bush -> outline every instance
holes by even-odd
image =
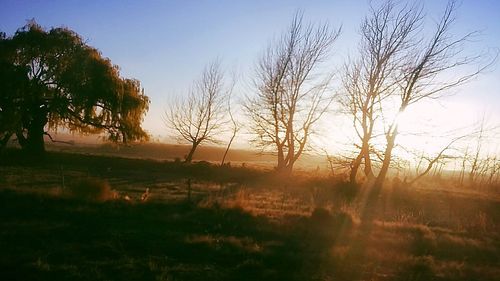
[[[322,222],[329,221],[333,219],[333,217],[329,210],[321,207],[316,207],[313,211],[311,215],[311,220]]]
[[[111,188],[107,181],[96,179],[89,178],[89,179],[80,180],[74,184],[69,186],[69,192],[71,196],[77,198],[85,200],[94,201],[104,201],[109,200],[114,198],[114,193]]]
[[[413,258],[410,262],[406,269],[401,274],[401,280],[413,280],[417,281],[424,280],[436,280],[436,275],[434,271],[435,265],[435,259],[431,256],[418,256],[420,257]]]
[[[351,183],[347,181],[340,181],[334,184],[334,196],[339,199],[344,200],[347,202],[352,202],[356,197],[359,191],[360,187],[357,185],[353,183]]]
[[[345,227],[349,228],[353,226],[354,223],[351,215],[343,211],[331,211],[325,208],[315,208],[312,213],[310,219],[311,223],[316,224],[321,227],[329,227],[333,226],[334,228]]]
[[[308,241],[315,251],[329,251],[334,244],[341,245],[348,243],[352,237],[352,232],[354,224],[351,216],[345,212],[339,211],[331,211],[325,208],[315,208],[310,217],[303,226],[309,234]]]

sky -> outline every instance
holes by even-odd
[[[115,64],[120,67],[122,76],[139,79],[151,101],[150,109],[142,126],[155,138],[166,138],[169,134],[161,116],[172,97],[181,96],[187,92],[193,80],[198,78],[205,64],[217,58],[221,60],[226,70],[238,72],[242,78],[236,94],[241,96],[252,90],[246,86],[254,73],[255,62],[271,40],[282,32],[289,24],[295,12],[301,10],[306,21],[330,23],[334,27],[342,27],[342,33],[335,45],[331,62],[333,68],[338,68],[348,57],[356,54],[359,24],[368,11],[368,0],[311,0],[307,1],[279,0],[145,1],[109,0],[105,1],[75,0],[28,1],[24,0],[0,0],[0,30],[11,35],[30,19],[34,19],[45,28],[65,26],[80,34],[88,44],[98,49]],[[460,123],[471,121],[483,112],[488,112],[491,118],[500,120],[500,66],[498,62],[473,82],[456,91],[455,95],[442,101],[438,106],[442,107],[441,117],[458,116],[454,120]],[[461,34],[475,30],[482,32],[470,46],[473,53],[500,49],[500,0],[463,0],[457,14],[457,22],[454,31]],[[424,5],[430,21],[438,19],[446,4],[444,0],[425,0]],[[413,114],[417,116],[426,113],[426,107]]]

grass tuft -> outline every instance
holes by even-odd
[[[111,200],[116,198],[116,194],[112,191],[108,182],[104,180],[92,178],[88,178],[80,180],[69,186],[69,195],[75,198],[84,200],[101,202]]]

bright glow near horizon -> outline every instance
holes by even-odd
[[[143,125],[155,139],[171,139],[161,117],[172,95],[186,93],[192,80],[196,79],[205,64],[216,56],[221,58],[229,74],[233,67],[244,77],[239,83],[236,95],[240,97],[252,90],[249,86],[255,62],[270,40],[285,29],[297,8],[303,10],[307,21],[328,21],[334,26],[343,26],[343,33],[334,48],[331,64],[335,70],[349,55],[356,55],[359,25],[361,20],[368,11],[368,1],[215,1],[192,2],[176,1],[140,2],[132,1],[87,1],[83,2],[65,1],[3,1],[0,11],[0,30],[10,35],[32,18],[45,27],[66,26],[78,33],[121,68],[122,75],[139,79],[151,101],[151,107]],[[397,138],[403,147],[410,146],[417,150],[439,151],[444,141],[439,141],[435,136],[445,132],[471,125],[485,114],[491,121],[500,123],[500,81],[500,67],[495,66],[475,81],[460,89],[455,99],[442,99],[441,103],[427,102],[410,108],[400,121],[402,134]],[[493,0],[464,1],[458,11],[456,31],[465,33],[474,30],[481,30],[481,35],[473,46],[482,49],[498,49],[500,45],[500,2]],[[328,150],[333,151],[352,143],[353,133],[348,122],[344,124],[332,124],[344,118],[324,120],[320,133],[324,135],[316,140]],[[431,19],[439,18],[446,1],[427,1],[425,7]],[[430,132],[431,138],[416,138],[403,132]],[[249,135],[241,135],[237,141],[237,147],[248,147]]]

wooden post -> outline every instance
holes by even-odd
[[[65,180],[64,171],[64,167],[65,166],[61,165],[61,183],[62,189],[65,189]]]
[[[191,201],[191,181],[190,177],[187,181],[188,188],[188,192],[187,197],[188,201]]]

